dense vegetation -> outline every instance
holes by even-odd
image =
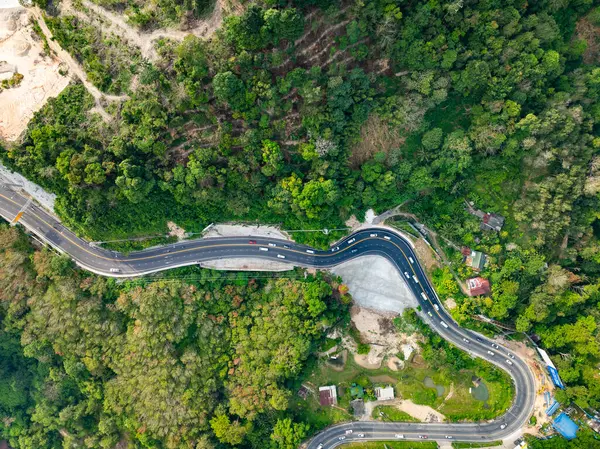
[[[181,43],[163,40],[158,43],[159,61],[137,66],[138,87],[114,112],[116,118],[108,124],[89,112],[94,103],[81,85],[72,85],[34,117],[22,142],[0,152],[3,161],[58,194],[57,212],[74,228],[96,240],[161,231],[169,218],[193,231],[211,222],[234,219],[278,223],[289,229],[337,228],[354,213],[360,218],[368,207],[380,212],[399,204],[448,240],[487,252],[490,261],[482,275],[491,279],[492,296],[474,299],[459,297],[456,318],[465,323],[478,312],[534,335],[551,353],[568,388],[556,396],[562,402],[574,401],[584,408],[600,408],[600,381],[598,377],[600,305],[600,138],[598,134],[600,69],[587,48],[598,36],[581,34],[581,24],[599,26],[600,9],[590,9],[592,0],[453,0],[426,1],[382,0],[340,4],[334,1],[298,0],[292,3],[260,2],[246,5],[244,14],[226,18],[222,29],[210,41],[189,37]],[[465,211],[465,200],[479,208],[506,216],[506,224],[500,233],[481,232],[478,219]],[[197,3],[160,1],[147,5],[175,19]],[[64,34],[65,45],[83,58],[97,55],[81,42],[82,35]],[[217,426],[233,425],[237,436],[248,432],[246,424],[218,415]],[[234,413],[251,421],[255,405],[234,402]],[[131,404],[113,403],[134,416],[141,399]],[[324,237],[308,233],[298,237],[324,245]],[[143,424],[154,438],[161,433],[148,422]],[[268,392],[261,402],[278,402]],[[135,7],[130,3],[114,3],[114,8]],[[14,356],[15,364],[26,369],[27,363]],[[246,386],[228,384],[231,393]],[[473,273],[459,269],[462,278]],[[97,54],[101,72],[103,53]]]
[[[311,277],[302,281],[282,279],[272,280],[234,277],[203,270],[192,284],[175,279],[152,282],[120,284],[73,269],[69,260],[45,251],[33,251],[23,234],[0,224],[0,416],[0,439],[5,438],[17,449],[47,449],[69,447],[112,448],[123,438],[133,447],[213,449],[218,441],[242,447],[285,449],[294,448],[307,434],[308,428],[287,411],[291,393],[285,383],[300,372],[308,355],[319,346],[325,326],[332,324],[345,309],[326,281]]]

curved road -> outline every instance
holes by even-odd
[[[462,328],[447,314],[418,261],[410,242],[400,235],[388,229],[374,228],[359,231],[349,236],[325,252],[287,241],[262,237],[227,237],[192,240],[124,255],[94,246],[79,238],[43,209],[31,203],[19,222],[56,249],[67,254],[80,266],[99,275],[115,277],[132,277],[220,258],[257,258],[275,260],[305,267],[327,268],[366,254],[383,256],[396,267],[418,300],[422,310],[421,315],[438,334],[472,356],[485,359],[509,373],[515,385],[515,397],[512,405],[506,413],[495,421],[478,423],[411,423],[355,422],[333,426],[316,435],[308,444],[307,449],[330,449],[348,442],[365,439],[392,440],[398,438],[418,440],[422,437],[438,440],[476,441],[481,442],[502,439],[518,431],[531,415],[535,396],[533,375],[523,360],[504,347],[499,347],[483,336]],[[11,222],[28,200],[0,183],[0,216]]]

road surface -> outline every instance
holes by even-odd
[[[133,277],[210,260],[226,258],[253,258],[274,260],[304,267],[327,268],[364,255],[377,255],[388,259],[398,270],[418,300],[422,310],[422,316],[434,330],[447,340],[471,355],[487,360],[509,373],[515,385],[515,397],[512,405],[503,416],[491,422],[473,423],[413,423],[355,422],[333,426],[321,432],[308,442],[308,449],[330,449],[345,443],[358,440],[392,440],[398,438],[418,440],[423,437],[434,440],[476,441],[480,442],[498,440],[517,432],[532,414],[535,395],[534,377],[524,361],[506,348],[492,346],[492,342],[483,336],[462,328],[454,322],[444,309],[420,264],[410,243],[402,236],[388,229],[376,228],[361,230],[347,237],[328,250],[318,250],[288,241],[263,237],[226,237],[192,240],[136,252],[126,255],[93,246],[78,237],[47,212],[31,203],[22,216],[19,222],[57,250],[67,254],[81,267],[103,276],[120,277]],[[0,215],[9,221],[13,220],[27,202],[25,198],[0,183]]]

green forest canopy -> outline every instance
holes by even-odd
[[[52,19],[53,31],[82,62],[86,71],[100,89],[129,91],[129,99],[114,109],[115,119],[107,124],[90,111],[94,102],[81,84],[72,85],[34,116],[22,142],[0,151],[1,160],[58,195],[57,211],[67,224],[95,241],[163,230],[168,218],[193,231],[213,221],[241,220],[277,223],[288,229],[339,228],[353,213],[359,217],[370,207],[380,212],[399,204],[444,237],[487,253],[490,262],[482,274],[492,282],[490,298],[461,300],[456,314],[459,321],[479,312],[537,336],[551,354],[569,388],[558,394],[559,401],[600,408],[599,346],[600,228],[600,138],[596,121],[600,119],[600,69],[591,49],[598,36],[580,31],[600,26],[600,11],[587,0],[424,1],[376,0],[367,2],[299,1],[289,3],[261,2],[246,4],[243,14],[226,18],[221,29],[209,41],[190,36],[180,43],[164,40],[158,43],[159,60],[153,63],[133,58],[131,66],[112,65],[109,57],[127,54],[118,50],[89,51],[99,46],[97,34],[73,21]],[[465,200],[507,217],[501,233],[482,233],[477,219],[465,211]],[[153,2],[154,16],[142,27],[172,21],[198,3]],[[274,385],[257,404],[235,403],[237,415],[251,418],[257,407],[274,407],[285,399]],[[216,413],[213,425],[203,416],[192,417],[240,439],[249,429]],[[138,415],[144,397],[123,404],[116,399],[118,388],[132,388],[124,377],[114,388],[114,406]],[[5,345],[14,364],[30,373],[29,361],[18,360],[13,340]],[[297,237],[313,244],[327,244],[325,236],[309,234]],[[165,429],[152,427],[150,417],[144,428],[156,439]],[[248,387],[243,383],[226,384],[232,394]],[[126,84],[134,74],[139,81],[136,90]],[[303,433],[290,422],[286,430]],[[135,1],[125,6],[141,12]]]

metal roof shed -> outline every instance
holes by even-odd
[[[570,417],[563,412],[559,414],[557,418],[553,421],[552,425],[556,431],[560,433],[565,439],[570,440],[576,438],[576,433],[579,427],[577,425]]]

